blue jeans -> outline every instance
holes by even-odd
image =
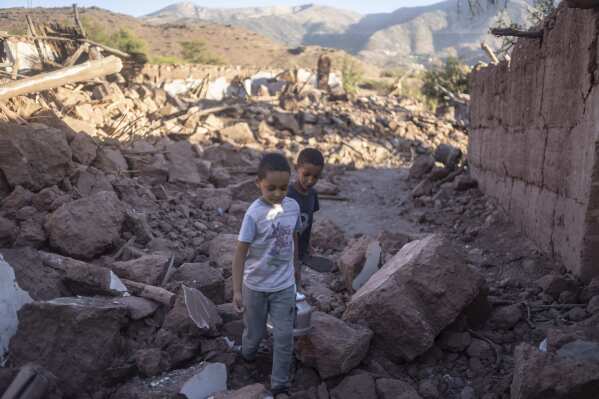
[[[273,363],[271,377],[271,389],[289,388],[289,375],[293,354],[293,332],[295,316],[296,292],[294,285],[281,291],[269,293],[252,290],[244,285],[243,290],[243,300],[245,309],[244,316],[245,327],[242,339],[242,356],[249,361],[255,359],[259,345],[266,332],[267,317],[269,314],[273,327]]]

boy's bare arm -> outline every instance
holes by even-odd
[[[296,286],[298,290],[301,288],[301,263],[299,259],[299,233],[295,232],[293,237],[294,241],[294,262],[295,276]]]
[[[232,272],[233,282],[233,304],[235,311],[241,313],[244,311],[242,297],[242,285],[244,266],[250,244],[238,241],[233,262]]]

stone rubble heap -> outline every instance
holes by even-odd
[[[1,274],[11,276],[10,289],[17,294],[2,299],[13,319],[13,329],[0,337],[8,343],[7,367],[0,368],[0,392],[7,390],[19,372],[46,373],[52,377],[33,379],[44,385],[47,398],[175,398],[182,394],[189,398],[260,398],[270,367],[269,352],[260,354],[256,364],[245,364],[229,350],[231,341],[239,341],[244,323],[232,308],[231,264],[236,235],[245,210],[258,195],[254,173],[262,150],[281,150],[291,158],[304,146],[317,146],[331,164],[317,188],[324,196],[338,195],[337,176],[354,167],[404,167],[414,160],[410,176],[433,185],[419,196],[413,191],[410,206],[424,207],[441,203],[433,192],[448,191],[447,184],[463,188],[460,195],[476,198],[475,182],[470,181],[455,153],[465,154],[467,135],[450,122],[437,119],[409,99],[369,97],[346,101],[328,101],[313,90],[275,105],[272,100],[230,101],[213,104],[168,96],[164,90],[140,83],[127,87],[114,83],[62,88],[41,96],[15,98],[9,105],[22,121],[0,123],[0,234]],[[498,345],[473,330],[487,322],[504,332],[526,323],[523,314],[499,306],[490,313],[486,276],[472,264],[471,256],[446,233],[417,238],[382,232],[378,238],[348,239],[333,222],[322,220],[314,228],[314,244],[319,252],[337,260],[334,273],[304,272],[306,295],[315,308],[312,334],[297,340],[293,398],[384,399],[475,398],[474,382],[485,399],[503,398],[503,389],[483,391],[491,380],[481,370],[498,366],[500,354],[512,344]],[[537,354],[525,345],[516,347],[515,364],[502,364],[502,370],[523,370],[512,385],[513,398],[529,398],[551,387],[550,372],[543,368],[547,381],[534,385],[535,372],[565,350],[574,353],[597,339],[589,328],[569,346],[551,342],[549,353]],[[582,377],[560,385],[560,393],[594,388],[598,374],[589,366]],[[592,326],[590,315],[597,314],[597,295],[592,284],[583,291],[589,304],[585,322]],[[437,373],[434,364],[457,363],[453,376]],[[555,288],[556,295],[580,289],[575,285]],[[584,367],[580,360],[562,360],[558,365]]]

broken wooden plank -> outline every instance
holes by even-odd
[[[39,74],[35,76],[8,83],[0,86],[0,100],[4,100],[21,95],[47,90],[59,87],[69,83],[85,81],[111,74],[119,72],[122,68],[122,63],[120,59],[113,56],[98,60],[86,62],[81,64],[51,72]]]
[[[86,32],[81,21],[79,16],[79,12],[76,4],[73,4],[74,18],[77,25],[79,29],[81,37],[84,38],[86,38],[87,37]]]
[[[484,42],[481,42],[481,47],[485,52],[491,60],[492,63],[494,64],[498,64],[499,62],[498,58],[488,44]]]
[[[72,42],[87,43],[93,46],[99,47],[111,54],[118,56],[122,58],[130,58],[129,54],[120,50],[104,45],[91,40],[85,39],[75,39],[66,37],[52,36],[39,36],[36,38],[40,40],[55,41],[65,41]],[[26,35],[16,35],[0,34],[0,38],[10,38],[29,39],[33,39],[33,37]]]
[[[73,66],[80,57],[84,52],[88,51],[89,47],[89,43],[84,43],[77,49],[75,53],[74,53],[65,61],[64,66],[67,67]]]
[[[175,303],[176,298],[175,294],[163,288],[141,283],[129,280],[123,279],[122,281],[132,294],[138,296],[158,302],[170,307]]]
[[[48,371],[37,365],[30,363],[23,366],[15,378],[0,399],[39,399],[45,397],[50,386],[50,380],[52,377]]]
[[[498,36],[509,36],[535,39],[543,37],[543,30],[537,31],[524,31],[511,28],[492,28],[490,31],[493,35]]]

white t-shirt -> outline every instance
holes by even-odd
[[[294,233],[300,229],[300,210],[296,200],[286,197],[281,204],[272,205],[260,198],[254,201],[248,209],[244,217],[239,235],[238,240],[250,244],[244,268],[244,282],[247,287],[255,291],[274,292],[288,288],[295,284],[294,265]]]

